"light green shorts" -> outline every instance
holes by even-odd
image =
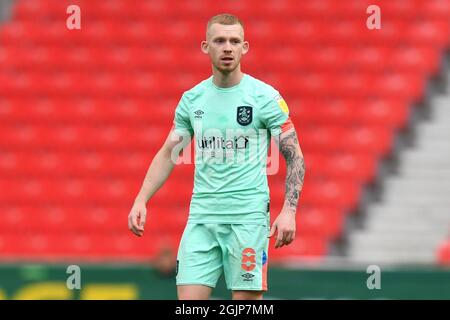
[[[231,290],[254,290],[267,291],[267,271],[269,226],[265,225],[219,224],[204,224],[188,223],[184,231],[179,247],[177,259],[177,272],[176,281],[177,285],[199,284],[214,288],[223,270],[227,287]]]

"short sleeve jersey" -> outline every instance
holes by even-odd
[[[269,191],[266,172],[268,151],[271,136],[276,136],[293,128],[289,115],[288,106],[278,91],[271,86],[245,73],[238,85],[227,88],[217,87],[210,77],[184,93],[175,111],[174,129],[177,134],[193,136],[195,155],[195,167],[194,188],[190,204],[189,223],[257,224],[267,224],[269,220]]]

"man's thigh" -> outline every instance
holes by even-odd
[[[178,249],[176,273],[176,282],[177,286],[186,285],[201,285],[214,288],[222,272],[222,254],[221,249],[215,237],[210,225],[202,224],[188,224],[185,229]]]
[[[269,227],[266,225],[244,225],[236,224],[231,226],[231,232],[226,240],[219,239],[224,254],[223,259],[225,278],[228,289],[235,291],[258,291],[262,292],[267,290],[267,275],[269,235]]]

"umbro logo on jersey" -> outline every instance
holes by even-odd
[[[201,110],[198,110],[194,112],[195,116],[195,118],[199,118],[201,119],[203,114],[205,113]]]
[[[245,126],[250,124],[252,121],[252,109],[254,109],[250,106],[238,106],[237,109],[237,122],[241,125]]]

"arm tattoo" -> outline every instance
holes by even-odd
[[[280,140],[280,150],[286,161],[287,170],[286,179],[286,183],[285,202],[291,210],[296,211],[299,195],[302,189],[305,171],[305,167],[304,158],[300,155],[297,136],[295,130],[281,139]]]

